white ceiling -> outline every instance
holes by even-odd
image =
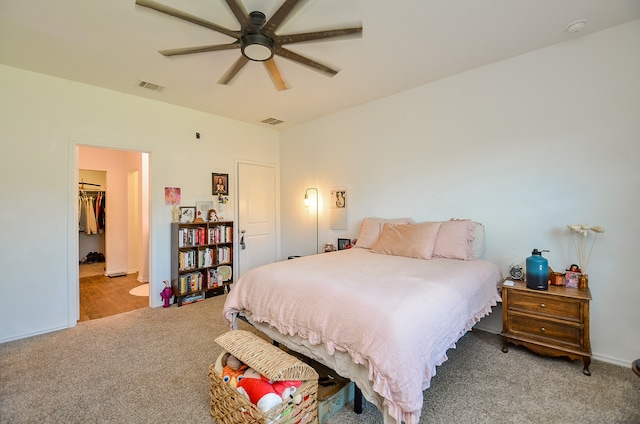
[[[289,49],[339,69],[339,73],[331,78],[286,59],[275,58],[290,89],[277,92],[261,62],[250,62],[228,86],[216,83],[241,53],[239,49],[166,58],[156,51],[163,49],[232,42],[230,37],[137,5],[134,0],[0,0],[0,63],[186,107],[276,129],[283,129],[333,112],[409,89],[455,74],[640,18],[640,0],[308,0],[276,33],[283,34],[363,25],[363,37],[290,45]],[[162,3],[234,30],[240,27],[223,0],[156,0]],[[262,11],[269,18],[283,1],[241,0],[246,9]],[[567,24],[580,19],[588,20],[585,29],[577,34],[566,31]],[[158,92],[138,87],[139,79],[167,87]],[[259,122],[271,116],[285,123],[272,127]]]

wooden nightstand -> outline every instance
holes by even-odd
[[[514,286],[503,285],[502,291],[503,309],[503,327],[501,335],[503,343],[502,352],[508,352],[508,343],[524,346],[533,351],[543,355],[554,356],[566,356],[572,359],[582,359],[584,366],[583,371],[584,375],[590,375],[589,367],[591,360],[591,354],[589,330],[589,303],[591,299],[590,291],[567,287],[550,285],[548,291],[528,289],[523,281],[514,281]]]

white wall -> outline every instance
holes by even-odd
[[[559,271],[576,261],[566,224],[584,223],[603,226],[607,231],[598,240],[588,269],[593,300],[591,304],[591,338],[594,357],[627,365],[640,354],[640,310],[638,306],[638,281],[629,276],[638,252],[636,244],[640,236],[640,166],[640,21],[576,39],[458,75],[286,130],[281,137],[281,198],[283,255],[308,254],[315,250],[315,219],[301,206],[305,187],[318,187],[325,203],[333,186],[348,187],[349,231],[329,231],[326,208],[320,211],[320,243],[333,242],[339,237],[357,237],[361,219],[366,216],[396,217],[409,216],[417,220],[444,220],[453,217],[477,219],[486,225],[486,258],[499,264],[506,276],[510,262],[523,261],[534,248],[551,250],[547,255],[551,267]],[[495,319],[488,326],[500,331],[500,321]]]
[[[166,104],[0,65],[0,145],[2,152],[0,159],[0,264],[3,271],[0,277],[0,342],[73,326],[78,315],[73,306],[77,303],[77,220],[74,216],[77,196],[76,173],[77,168],[76,145],[84,145],[150,152],[150,266],[151,301],[155,307],[161,304],[160,292],[164,281],[170,278],[170,237],[171,207],[164,205],[164,187],[181,187],[183,205],[193,205],[200,200],[211,200],[211,172],[230,173],[231,203],[235,194],[234,160],[239,159],[279,164],[278,132]],[[201,132],[201,140],[196,140],[195,131]]]

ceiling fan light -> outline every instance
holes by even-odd
[[[271,59],[274,54],[274,41],[270,38],[262,34],[249,34],[241,39],[241,51],[244,56],[253,61],[265,61]]]

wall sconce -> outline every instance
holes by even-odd
[[[318,227],[319,229],[318,222],[318,190],[319,189],[311,187],[313,188],[307,188],[305,191],[304,199],[304,203],[305,207],[309,207],[310,206],[310,202],[309,198],[308,193],[311,189],[315,191],[315,197],[316,203],[315,203],[316,225],[316,253],[320,253],[318,251]]]

